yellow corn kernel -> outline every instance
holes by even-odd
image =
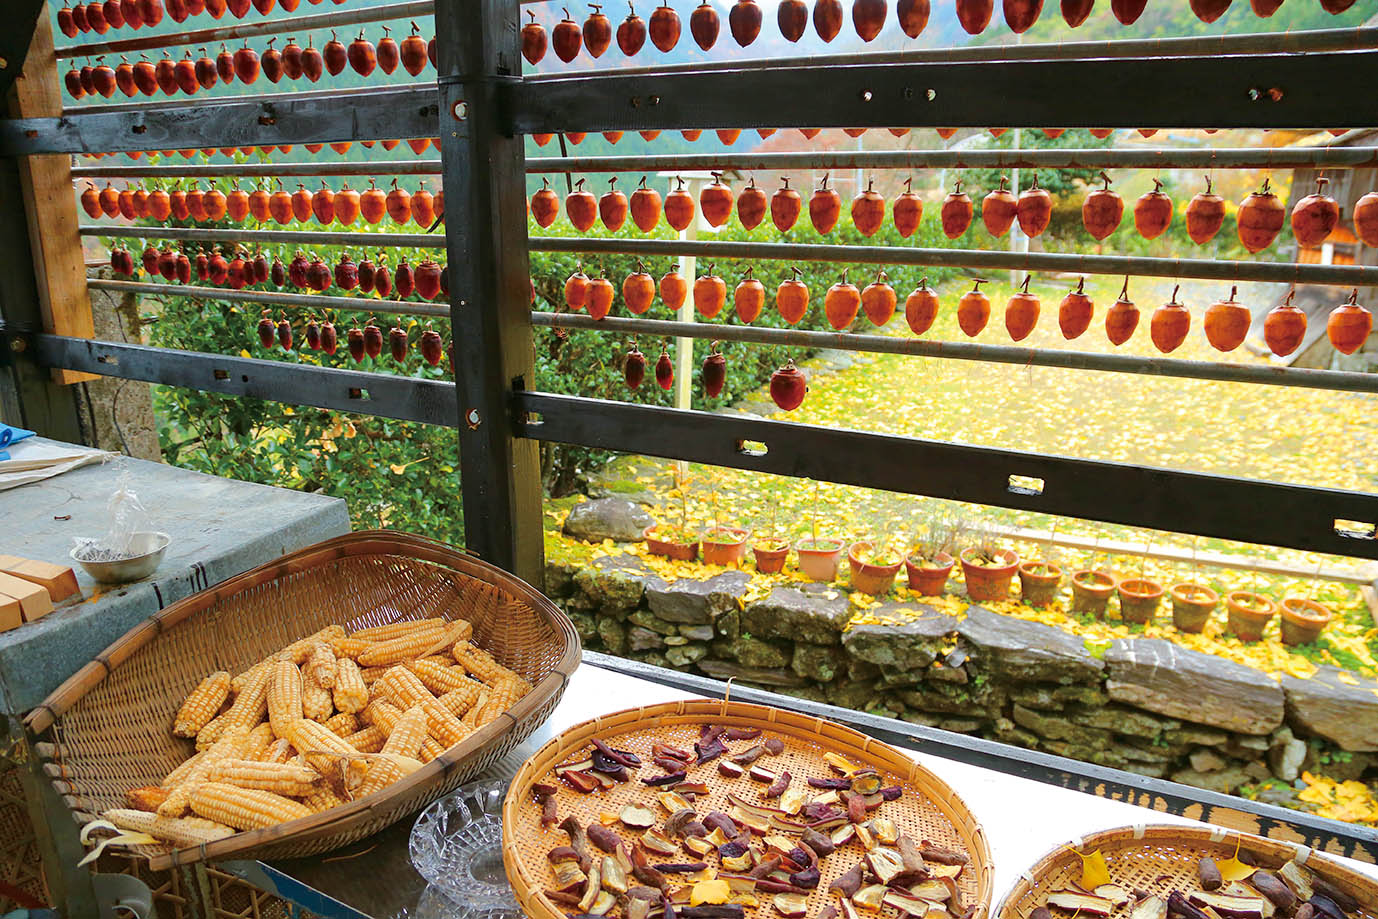
[[[345,799],[341,797],[326,783],[322,783],[313,793],[302,798],[300,802],[313,813],[317,813],[345,803]]]
[[[208,782],[201,785],[191,799],[191,807],[195,813],[205,818],[243,830],[269,827],[312,814],[305,805],[265,790],[242,788],[222,783]]]
[[[252,760],[259,760],[265,755],[275,739],[275,733],[269,723],[266,722],[258,725],[250,731],[244,753],[242,758]]]
[[[285,763],[293,758],[293,749],[289,740],[284,737],[275,740],[261,757],[259,761],[270,763]]]
[[[275,659],[274,655],[255,664],[246,670],[234,676],[231,681],[231,693],[237,697],[242,691],[247,682],[264,670],[269,668]]]
[[[398,707],[384,700],[379,699],[369,704],[360,715],[367,724],[378,726],[385,734],[389,734],[393,729],[402,712]]]
[[[319,685],[315,680],[304,677],[302,694],[303,714],[306,718],[323,723],[333,714],[334,709],[331,691]]]
[[[214,718],[197,733],[195,747],[198,751],[204,751],[214,744],[223,734],[227,725],[226,712]]]
[[[219,782],[242,788],[260,789],[291,797],[301,797],[311,794],[322,777],[314,770],[304,766],[258,762],[241,759],[222,760],[212,768],[207,778],[211,782]]]
[[[433,737],[428,735],[422,744],[418,758],[422,763],[428,763],[444,753],[447,747]]]
[[[380,751],[387,739],[388,735],[383,729],[375,725],[369,725],[341,739],[362,753],[376,753]]]
[[[385,641],[408,636],[419,631],[445,627],[448,621],[439,617],[417,620],[405,620],[362,629],[350,633],[350,638],[372,641]]]
[[[374,642],[370,640],[358,638],[352,637],[336,638],[331,640],[329,644],[337,659],[355,659]]]
[[[482,710],[476,717],[479,725],[487,724],[506,711],[525,694],[530,685],[518,677],[514,679],[497,680],[491,687],[489,697]]]
[[[173,734],[178,737],[191,738],[196,736],[218,713],[221,707],[228,697],[230,689],[231,677],[227,671],[217,671],[204,678],[187,696],[174,719]]]
[[[463,717],[474,705],[480,698],[486,687],[475,681],[469,680],[469,685],[443,694],[438,701],[446,708],[458,717]]]
[[[359,730],[355,714],[342,712],[332,716],[323,723],[328,730],[343,738]]]
[[[491,683],[505,677],[519,677],[515,672],[500,664],[487,652],[468,641],[460,641],[453,646],[452,653],[455,659],[465,670],[485,683]]]
[[[342,658],[337,661],[337,673],[332,693],[335,708],[341,712],[356,713],[362,710],[368,703],[368,687],[357,664],[352,659]]]
[[[267,716],[267,689],[273,672],[271,667],[264,667],[245,681],[242,689],[225,715],[226,730],[232,727],[252,728]]]
[[[133,832],[141,832],[170,843],[179,848],[199,845],[222,839],[235,833],[234,829],[222,824],[196,817],[164,817],[145,811],[126,809],[110,809],[101,815],[119,828]]]
[[[368,770],[368,765],[359,755],[359,751],[318,723],[302,718],[288,729],[288,738],[310,767],[328,778],[339,778],[347,789],[357,787]]]
[[[402,665],[395,665],[373,685],[386,700],[405,710],[435,697],[414,673]]]
[[[301,673],[297,665],[288,660],[274,662],[267,697],[267,714],[274,734],[281,737],[292,722],[303,717],[303,682]]]
[[[193,768],[189,770],[180,783],[172,788],[170,796],[158,807],[157,814],[168,817],[179,817],[184,815],[194,792],[203,784],[214,767],[224,760],[241,758],[248,741],[248,731],[243,728],[234,727],[226,730],[225,734],[210,747]]]
[[[439,645],[443,646],[448,639],[448,631],[442,627],[434,627],[397,638],[376,642],[370,647],[361,652],[357,660],[360,665],[367,667],[395,664],[416,659],[432,651]]]
[[[397,754],[417,759],[422,745],[428,734],[428,718],[425,710],[420,704],[407,710],[396,722],[381,750],[382,753]]]
[[[472,687],[476,691],[479,684],[468,677],[460,667],[457,674],[447,663],[438,663],[432,659],[428,658],[408,663],[407,668],[416,675],[425,688],[436,696],[449,692]]]
[[[372,764],[367,779],[356,791],[355,800],[366,795],[384,788],[399,780],[422,765],[419,761],[398,755],[378,756]]]
[[[195,754],[174,768],[164,779],[161,784],[163,788],[171,788],[182,782],[186,776],[204,757],[204,751]]]
[[[305,663],[319,642],[329,642],[334,639],[347,637],[343,625],[333,624],[290,644],[281,651],[269,658],[271,660],[290,660],[294,663],[300,665]]]
[[[378,679],[384,675],[391,665],[386,666],[360,667],[360,674],[365,684],[370,686]]]
[[[315,646],[308,659],[302,667],[303,675],[327,689],[333,688],[336,679],[337,667],[336,657],[328,642],[318,642]]]

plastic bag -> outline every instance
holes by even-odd
[[[129,472],[125,469],[119,476],[117,488],[107,503],[109,523],[105,534],[98,539],[76,538],[79,557],[86,561],[112,561],[131,557],[137,554],[132,546],[135,535],[148,530],[147,513],[131,485]]]

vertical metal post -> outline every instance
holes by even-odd
[[[534,387],[534,360],[530,319],[530,288],[525,219],[523,138],[504,135],[499,129],[498,86],[521,79],[518,54],[519,8],[517,0],[437,0],[435,13],[439,72],[439,117],[455,371],[458,395],[461,474],[467,547],[477,555],[539,585],[543,566],[541,491],[537,442],[515,438],[511,392]]]

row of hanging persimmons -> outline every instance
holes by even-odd
[[[580,178],[564,200],[565,212],[575,229],[585,233],[599,220],[609,231],[617,232],[629,217],[641,232],[651,232],[663,216],[672,230],[684,231],[695,218],[695,202],[681,180],[665,199],[642,181],[629,197],[616,188],[616,177],[611,177],[609,191],[597,199]],[[736,196],[719,173],[713,173],[714,181],[701,190],[697,206],[707,224],[717,228],[727,223],[735,207],[742,226],[750,231],[763,222],[767,212],[779,232],[791,230],[803,212],[802,198],[786,177],[770,198],[752,181]],[[1017,220],[1024,235],[1038,238],[1049,226],[1054,204],[1052,196],[1035,181],[1016,197],[1002,176],[999,187],[981,198],[981,221],[992,236],[1003,237]],[[1240,242],[1253,254],[1273,244],[1285,222],[1287,211],[1266,178],[1260,190],[1249,194],[1237,207],[1237,228]],[[1320,177],[1315,192],[1298,200],[1289,217],[1295,238],[1302,247],[1320,246],[1339,225],[1339,203],[1324,191],[1328,180]],[[1103,187],[1089,191],[1082,205],[1084,229],[1096,240],[1104,240],[1121,225],[1125,208],[1123,198],[1110,187],[1110,178],[1102,171]],[[1226,212],[1224,199],[1212,193],[1209,177],[1204,191],[1192,197],[1183,214],[1188,235],[1200,246],[1213,239],[1222,226]],[[1132,210],[1135,229],[1147,240],[1165,233],[1174,216],[1174,204],[1156,179],[1154,188],[1137,199]],[[828,234],[839,222],[843,200],[825,175],[808,200],[808,219],[819,234]],[[939,216],[943,232],[950,240],[962,236],[972,224],[976,206],[959,181],[942,203]],[[850,204],[852,223],[863,236],[873,236],[886,219],[886,200],[870,183]],[[915,232],[923,215],[923,201],[906,179],[905,188],[889,206],[895,228],[906,239]],[[1357,201],[1353,216],[1356,233],[1368,246],[1378,246],[1378,192],[1371,192]],[[529,201],[530,214],[541,228],[551,226],[560,212],[560,199],[545,180]]]
[[[825,291],[824,315],[832,329],[847,329],[862,311],[874,326],[886,326],[898,309],[898,296],[882,269],[863,290],[850,282],[844,269],[839,281]],[[691,293],[687,282],[674,267],[657,282],[639,260],[637,270],[622,280],[621,293],[628,311],[636,316],[650,311],[658,294],[669,310],[679,310]],[[1241,346],[1253,321],[1250,309],[1236,300],[1237,288],[1232,287],[1228,297],[1207,307],[1202,324],[1210,344],[1223,353]],[[586,310],[593,319],[601,319],[609,315],[615,297],[613,283],[604,276],[588,277],[579,265],[564,282],[565,303],[570,310]],[[1333,347],[1348,355],[1363,345],[1372,329],[1372,314],[1357,302],[1357,290],[1328,317],[1327,332]],[[1307,328],[1307,313],[1293,305],[1291,292],[1285,302],[1273,308],[1265,318],[1264,335],[1268,348],[1281,357],[1292,353],[1302,344]],[[1154,310],[1149,321],[1150,340],[1161,353],[1170,353],[1183,344],[1191,328],[1191,312],[1176,300],[1176,287],[1170,301]],[[1040,299],[1028,290],[1030,276],[1026,276],[1022,287],[1009,298],[1003,319],[1011,340],[1022,341],[1035,329],[1042,312]],[[1096,309],[1081,280],[1060,302],[1057,321],[1065,340],[1077,339],[1089,329]],[[1140,324],[1141,311],[1128,296],[1128,276],[1116,301],[1105,313],[1104,328],[1108,341],[1119,347],[1130,340]],[[939,295],[924,279],[905,299],[904,318],[915,335],[923,335],[932,327],[941,305]],[[983,278],[959,299],[956,315],[959,327],[966,336],[976,337],[988,326],[992,311],[991,300],[981,289]],[[793,326],[801,321],[809,310],[810,292],[794,267],[793,277],[778,284],[774,300],[780,317]],[[707,273],[693,281],[692,294],[695,310],[706,319],[717,317],[726,305],[727,284],[708,264]],[[749,266],[732,292],[736,317],[745,324],[755,321],[765,308],[766,291]]]

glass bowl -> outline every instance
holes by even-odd
[[[453,902],[455,909],[452,915],[474,919],[521,919],[522,914],[506,877],[502,856],[502,806],[508,783],[498,780],[486,780],[465,785],[428,806],[418,818],[409,837],[410,862],[424,878]]]

